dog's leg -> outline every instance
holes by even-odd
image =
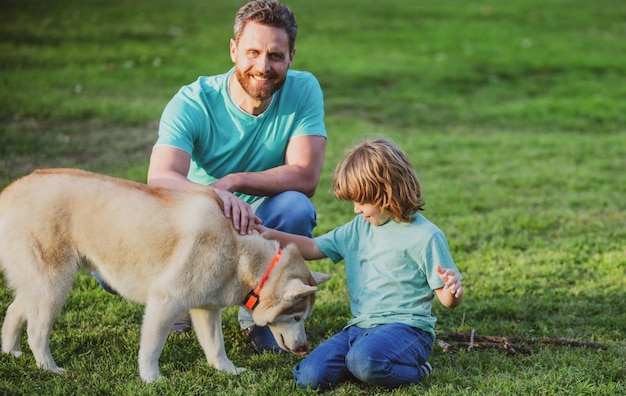
[[[5,269],[5,273],[15,291],[16,298],[7,313],[2,332],[3,350],[19,355],[19,344],[25,319],[27,326],[28,344],[34,356],[37,366],[44,370],[59,374],[66,370],[57,366],[50,352],[50,336],[53,324],[68,295],[78,268],[78,259],[66,240],[52,238],[52,235],[63,227],[48,226],[38,227],[29,223],[21,224],[18,216],[15,220],[17,230],[11,234],[12,239],[10,244],[4,243],[0,247],[10,254],[8,256],[11,260],[11,266]],[[0,232],[3,236],[6,230]]]
[[[29,293],[32,293],[30,289],[39,291],[33,295],[26,296],[22,293],[19,300],[26,315],[27,325],[28,344],[33,354],[38,367],[57,374],[65,372],[63,368],[57,366],[51,354],[49,342],[53,324],[70,290],[75,270],[70,267],[65,273],[61,272],[54,274],[48,273],[33,281],[29,286]]]
[[[63,305],[70,291],[77,268],[73,263],[66,264],[60,261],[52,263],[62,270],[58,272],[49,271],[39,275],[38,282],[34,282],[29,285],[32,289],[39,290],[36,294],[22,300],[26,314],[27,322],[28,343],[38,366],[43,369],[58,374],[65,373],[64,369],[57,366],[51,354],[49,343],[53,324]]]
[[[208,363],[220,371],[225,371],[234,374],[239,374],[246,369],[236,367],[226,355],[223,337],[221,317],[221,309],[212,309],[196,308],[189,311],[191,317],[195,332],[207,359]]]
[[[26,317],[23,306],[20,302],[20,299],[16,296],[15,300],[7,309],[2,329],[2,351],[5,353],[9,353],[16,357],[23,355],[20,348],[20,342],[23,328],[26,322]]]
[[[177,315],[180,314],[179,307],[166,303],[166,298],[159,298],[157,293],[151,292],[145,307],[144,317],[142,325],[139,355],[139,370],[141,379],[145,382],[149,383],[162,378],[159,371],[158,361],[161,354],[170,329],[174,322]]]
[[[15,290],[16,298],[7,312],[2,332],[3,344],[3,351],[19,355],[19,344],[24,323],[26,320],[27,326],[28,344],[33,354],[38,367],[44,370],[59,374],[64,372],[64,369],[57,366],[50,352],[50,336],[53,324],[70,290],[76,266],[70,266],[63,268],[64,263],[55,262],[53,268],[62,268],[56,272],[47,268],[39,269],[50,263],[39,260],[23,267],[22,273],[12,272],[11,277]]]
[[[27,322],[28,343],[36,361],[38,367],[57,374],[66,372],[63,368],[57,366],[50,352],[49,342],[53,323],[57,313],[49,310],[45,307],[32,314],[29,311]]]

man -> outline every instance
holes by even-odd
[[[322,91],[316,78],[308,72],[290,70],[296,51],[297,22],[290,9],[278,1],[256,0],[246,4],[237,12],[234,25],[234,36],[230,41],[230,55],[235,67],[224,74],[200,77],[194,83],[182,87],[165,108],[160,122],[158,139],[151,154],[147,184],[179,188],[186,188],[197,184],[208,185],[216,191],[224,206],[224,215],[231,218],[234,228],[242,234],[252,233],[254,224],[262,221],[265,226],[288,232],[310,236],[316,224],[316,212],[310,200],[316,189],[323,164],[326,140]],[[249,312],[242,307],[238,318],[252,345],[258,351],[279,349],[268,328],[255,328]],[[173,331],[190,331],[190,319],[186,315],[176,322]]]

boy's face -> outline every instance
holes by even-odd
[[[375,226],[379,226],[385,224],[389,220],[389,216],[385,214],[381,208],[372,204],[366,203],[360,203],[354,202],[354,212],[361,215],[370,223]]]

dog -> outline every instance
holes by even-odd
[[[48,169],[35,171],[7,186],[0,194],[0,265],[8,285],[16,297],[7,310],[2,328],[2,351],[20,357],[20,343],[23,327],[27,322],[28,344],[39,367],[56,374],[65,371],[55,363],[50,351],[49,341],[53,323],[68,295],[79,267],[95,271],[124,298],[145,305],[138,358],[140,378],[147,383],[161,378],[158,361],[170,329],[178,314],[189,311],[197,337],[209,364],[219,370],[235,374],[245,370],[234,365],[225,352],[221,320],[221,308],[246,304],[256,325],[269,327],[281,348],[300,356],[308,352],[304,323],[312,308],[317,285],[328,280],[330,275],[310,271],[296,247],[290,244],[282,249],[277,241],[270,241],[257,234],[241,236],[224,215],[221,202],[214,191],[208,188],[181,190],[156,187],[75,169]]]

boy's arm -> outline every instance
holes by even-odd
[[[463,296],[463,289],[458,275],[454,270],[448,269],[444,270],[441,266],[437,265],[436,269],[440,277],[445,283],[444,287],[435,290],[438,298],[442,304],[448,308],[452,308],[457,306],[461,303]]]
[[[254,227],[258,233],[266,239],[279,241],[283,247],[290,243],[295,244],[305,260],[315,260],[327,257],[317,246],[313,239],[304,236],[296,235],[276,230],[257,224]]]

